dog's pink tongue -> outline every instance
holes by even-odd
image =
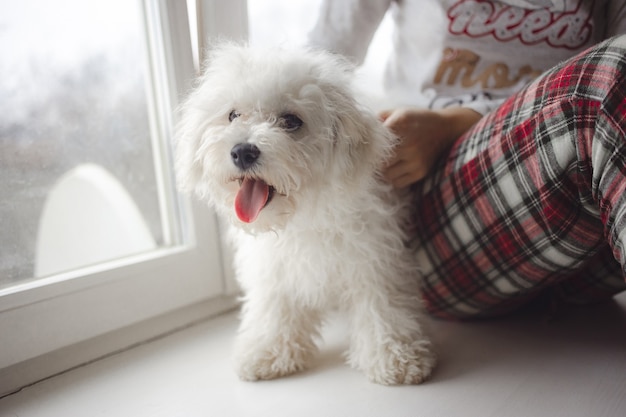
[[[251,223],[256,219],[260,212],[266,204],[269,197],[269,187],[264,181],[256,179],[245,178],[235,199],[235,210],[238,217],[242,222]]]

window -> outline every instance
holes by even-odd
[[[296,2],[283,0],[248,0],[249,28],[249,39],[252,45],[274,45],[293,46],[306,44],[308,32],[312,29],[315,24],[322,0],[301,0]]]
[[[54,0],[26,0],[5,5],[0,16],[0,96],[0,171],[2,198],[0,202],[0,335],[0,391],[20,382],[2,380],[2,371],[35,357],[184,307],[213,300],[223,300],[218,306],[228,306],[233,287],[226,278],[216,219],[208,209],[179,196],[175,191],[170,144],[174,123],[173,110],[195,74],[190,43],[189,21],[185,2],[162,0]],[[211,18],[224,24],[240,22],[242,17],[217,6],[224,2],[204,0],[205,8],[223,14]]]
[[[0,218],[3,224],[0,246],[4,248],[0,262],[0,289],[31,280],[105,261],[169,246],[180,241],[178,224],[166,222],[167,214],[175,208],[164,186],[166,173],[155,171],[158,133],[153,125],[154,115],[150,113],[148,54],[141,25],[140,4],[121,0],[86,2],[75,0],[49,1],[32,0],[12,3],[1,17],[3,49],[2,73],[9,76],[0,78],[4,109],[0,113],[0,175],[3,179]]]

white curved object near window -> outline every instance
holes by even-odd
[[[42,212],[38,232],[35,267],[35,276],[40,277],[151,250],[157,246],[145,221],[132,198],[119,181],[103,168],[94,164],[83,164],[64,174],[53,187],[48,196]]]

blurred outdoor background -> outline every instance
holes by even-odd
[[[153,159],[149,114],[150,81],[146,43],[139,2],[124,0],[20,0],[0,0],[0,111],[0,288],[32,277],[40,216],[49,191],[62,175],[82,163],[96,163],[110,172],[128,191],[142,215],[157,245],[164,241]],[[317,17],[320,0],[248,0],[249,30],[250,42],[254,45],[303,45]],[[72,204],[81,205],[79,198]],[[64,244],[61,235],[58,245]]]

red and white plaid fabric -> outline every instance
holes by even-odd
[[[416,185],[416,254],[422,265],[423,293],[428,310],[434,315],[449,318],[467,318],[487,316],[510,310],[550,287],[566,298],[581,301],[605,298],[625,289],[626,239],[626,35],[604,42],[548,72],[486,116],[454,146],[449,155],[428,178]]]

